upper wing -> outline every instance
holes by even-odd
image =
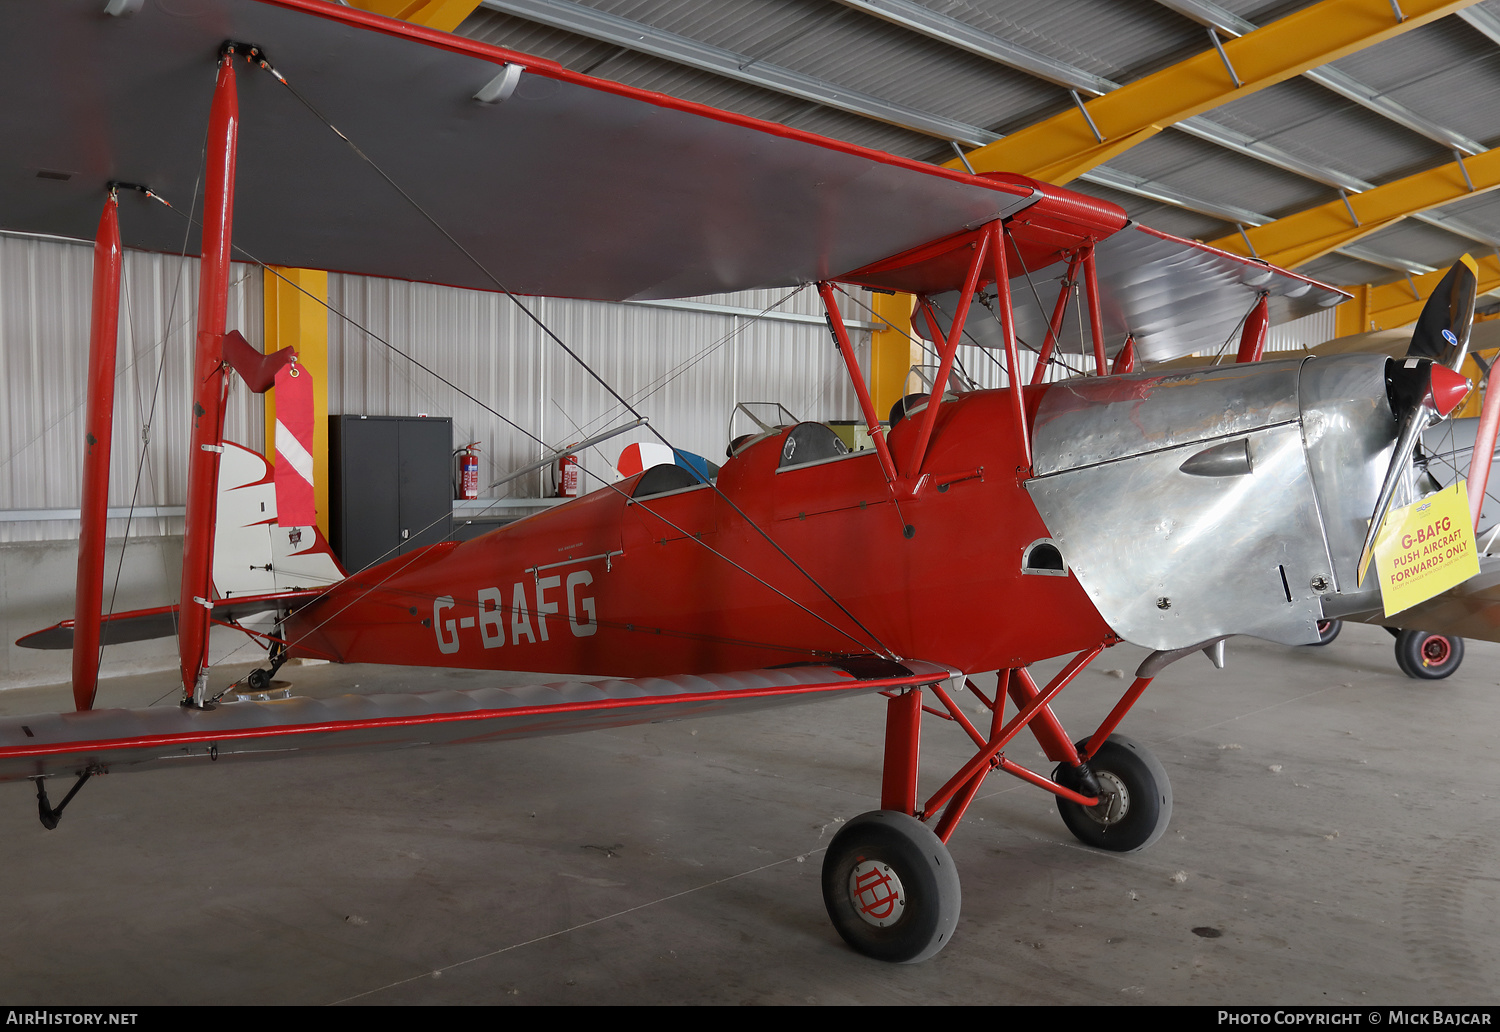
[[[1096,250],[1103,329],[1112,352],[1122,345],[1127,334],[1134,335],[1138,356],[1150,364],[1222,346],[1226,341],[1232,359],[1241,322],[1263,291],[1268,297],[1272,325],[1305,316],[1347,299],[1347,293],[1283,269],[1132,223],[1121,231],[1098,242]],[[1068,267],[1065,261],[1055,260],[1029,271],[1036,297],[1021,277],[1012,281],[1018,336],[1039,348]],[[964,334],[980,346],[1004,347],[998,323],[992,318],[969,319]],[[1088,351],[1079,319],[1070,311],[1060,335],[1059,347],[1065,351]],[[951,311],[957,294],[934,298],[941,312]],[[947,317],[938,320],[946,333]]]
[[[1035,193],[1024,185],[982,179],[570,72],[552,62],[314,0],[212,0],[147,4],[128,18],[104,16],[102,0],[1,3],[0,136],[7,144],[0,180],[0,228],[92,240],[108,180],[144,184],[185,212],[194,200],[218,52],[226,39],[257,43],[291,86],[238,61],[240,128],[234,242],[252,260],[522,293],[607,299],[674,297],[800,283],[829,277],[1022,208]],[[126,246],[168,252],[199,249],[183,218],[140,195],[125,194],[119,221]],[[510,63],[525,66],[511,96],[491,104],[474,99]],[[458,242],[450,241],[321,120],[324,115]]]
[[[198,761],[249,759],[334,749],[394,749],[429,744],[451,744],[561,734],[928,684],[948,679],[954,673],[941,665],[911,661],[902,664],[866,658],[841,665],[802,666],[724,674],[586,682],[572,681],[523,687],[235,703],[204,710],[175,705],[0,718],[0,781],[101,771],[139,770]]]
[[[1265,266],[1125,224],[1118,207],[1013,175],[972,176],[571,72],[552,62],[316,0],[212,0],[149,4],[127,17],[104,16],[100,0],[0,4],[0,92],[19,101],[0,108],[0,131],[10,160],[0,166],[0,228],[91,239],[107,181],[143,184],[185,213],[195,199],[217,55],[225,39],[257,44],[288,83],[241,62],[235,244],[249,260],[533,294],[619,300],[686,296],[838,279],[1048,199],[1057,209],[1012,225],[1033,270],[1051,262],[1050,254],[1099,239],[1108,331],[1113,339],[1133,330],[1148,359],[1215,332],[1245,308],[1222,287],[1262,276]],[[119,219],[127,247],[197,253],[197,230],[168,208],[127,192]],[[935,292],[961,286],[964,263],[952,260],[888,267],[856,281]],[[1278,271],[1267,278],[1273,295],[1313,308],[1343,296]],[[486,103],[475,96],[513,67],[523,68],[506,98]],[[329,125],[347,135],[380,169],[363,160]]]

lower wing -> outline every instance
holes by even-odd
[[[1500,557],[1485,557],[1480,559],[1480,573],[1461,584],[1412,607],[1387,617],[1381,609],[1352,614],[1341,618],[1401,629],[1419,630],[1478,640],[1500,641]]]
[[[0,781],[190,765],[221,760],[270,758],[332,750],[383,750],[431,744],[454,744],[564,734],[721,712],[732,712],[941,682],[955,673],[941,664],[860,657],[843,663],[787,667],[731,673],[620,680],[570,681],[523,687],[229,703],[201,710],[171,705],[0,718]]]

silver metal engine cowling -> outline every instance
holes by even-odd
[[[1341,356],[1210,368],[1179,373],[1077,379],[1052,386],[1039,406],[1033,433],[1035,475],[1026,485],[1064,559],[1110,626],[1126,641],[1157,650],[1181,649],[1229,634],[1247,634],[1291,645],[1317,642],[1316,621],[1331,613],[1367,608],[1373,587],[1355,589],[1355,562],[1394,441],[1395,423],[1385,391],[1384,356]]]

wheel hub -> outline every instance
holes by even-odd
[[[1439,635],[1433,635],[1423,643],[1421,653],[1424,664],[1430,666],[1439,665],[1447,660],[1452,650],[1447,638]]]
[[[849,878],[849,893],[855,911],[864,922],[879,928],[885,928],[895,923],[902,917],[905,899],[902,883],[894,870],[882,861],[867,858],[854,867]]]
[[[1088,818],[1099,824],[1107,826],[1115,824],[1124,818],[1130,808],[1130,794],[1124,782],[1110,771],[1096,770],[1094,773],[1100,785],[1099,801],[1095,806],[1082,809]]]

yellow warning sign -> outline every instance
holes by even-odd
[[[1390,510],[1373,545],[1385,613],[1389,615],[1403,611],[1478,574],[1477,551],[1472,530],[1466,484],[1462,479],[1457,484],[1410,505]]]

